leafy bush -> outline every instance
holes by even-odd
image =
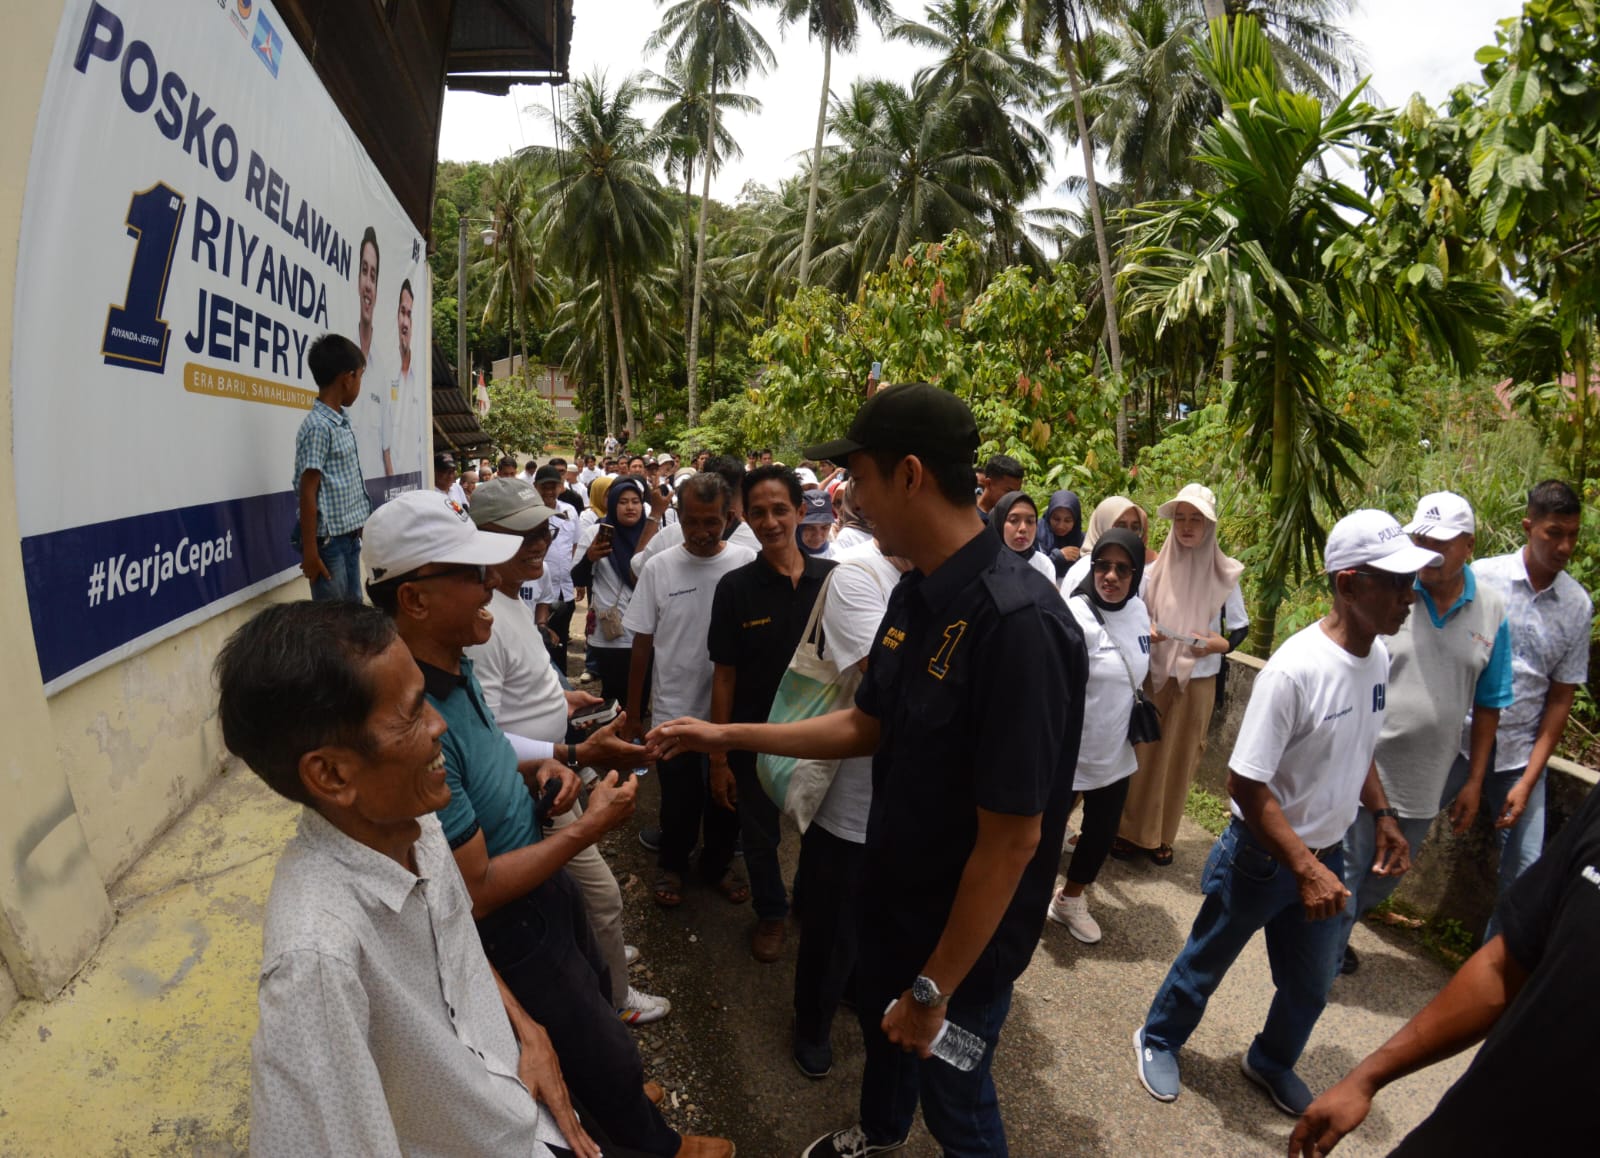
[[[571,424],[559,417],[551,403],[529,388],[521,374],[515,374],[503,379],[498,379],[487,386],[491,409],[480,418],[480,425],[503,454],[537,455],[543,452],[547,444],[559,441],[570,444],[575,432]]]

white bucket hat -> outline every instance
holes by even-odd
[[[1175,498],[1161,505],[1156,512],[1159,517],[1167,519],[1175,518],[1179,503],[1187,503],[1197,509],[1210,522],[1215,523],[1217,519],[1215,495],[1210,488],[1198,483],[1191,483],[1184,486]]]

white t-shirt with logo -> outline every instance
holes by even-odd
[[[1097,620],[1086,596],[1076,595],[1066,601],[1083,632],[1089,665],[1078,761],[1073,778],[1073,791],[1086,791],[1104,787],[1133,774],[1137,767],[1135,752],[1128,740],[1128,728],[1133,702],[1133,686],[1142,686],[1149,669],[1150,619],[1144,602],[1135,595],[1118,611],[1101,610],[1104,626]]]
[[[550,657],[531,614],[518,599],[498,590],[492,592],[490,609],[495,618],[489,642],[466,648],[465,655],[474,662],[474,673],[482,689],[485,702],[502,730],[537,740],[562,743],[567,732],[568,706]]]
[[[709,656],[708,638],[714,592],[720,577],[756,558],[755,551],[730,542],[716,555],[709,558],[694,557],[682,544],[652,557],[640,573],[622,623],[629,632],[654,636],[653,721],[658,724],[683,715],[704,718],[709,714],[713,666]]]
[[[634,555],[631,562],[631,569],[636,577],[641,576],[646,562],[657,555],[682,544],[684,537],[681,525],[675,520],[664,522],[658,532],[643,549]],[[727,541],[731,545],[743,546],[753,553],[760,553],[761,543],[745,521],[741,521]]]
[[[844,552],[830,575],[821,617],[825,654],[840,670],[856,665],[871,652],[889,597],[901,575],[870,538],[864,543]],[[872,796],[872,756],[844,758],[812,821],[837,837],[857,844],[864,843]]]
[[[1329,638],[1318,621],[1297,633],[1281,646],[1256,678],[1229,765],[1237,775],[1267,784],[1295,832],[1310,849],[1338,843],[1357,814],[1361,789],[1370,767],[1384,719],[1389,656],[1382,639],[1375,639],[1367,657],[1354,656]],[[1233,815],[1243,818],[1237,803],[1232,804]]]

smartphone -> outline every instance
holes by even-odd
[[[614,529],[612,525],[607,523],[598,523],[597,540],[602,543],[608,543],[612,540]]]
[[[554,777],[546,783],[546,784],[539,798],[535,803],[535,819],[541,821],[548,818],[556,797],[560,792],[562,785],[560,778]]]
[[[871,365],[869,373],[869,378],[876,380],[881,379],[881,375],[882,365],[880,361],[874,361]]]
[[[615,699],[609,699],[599,704],[585,708],[576,713],[569,721],[572,726],[581,730],[586,730],[602,727],[614,721],[620,713],[620,707]]]
[[[1167,638],[1191,647],[1195,646],[1202,642],[1200,637],[1172,629],[1156,623],[1155,629]]]

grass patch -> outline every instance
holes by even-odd
[[[1191,785],[1185,804],[1185,815],[1215,836],[1220,835],[1229,825],[1232,818],[1228,799],[1210,792],[1196,785]]]
[[[1452,971],[1457,970],[1476,949],[1476,938],[1470,930],[1455,918],[1424,918],[1411,906],[1391,895],[1372,910],[1366,919],[1370,922],[1400,931],[1420,945],[1428,955]]]

